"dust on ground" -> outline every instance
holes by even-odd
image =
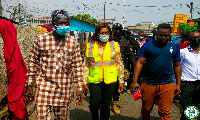
[[[112,111],[111,114],[110,120],[141,120],[141,107],[142,103],[141,99],[137,100],[138,101],[133,101],[133,96],[129,94],[126,94],[125,89],[124,91],[120,96],[119,107],[121,111],[121,114],[119,115],[115,115]],[[89,93],[84,99],[83,104],[81,105],[75,105],[75,101],[76,101],[74,98],[74,102],[70,104],[69,114],[68,116],[68,120],[91,120],[91,115],[89,107]],[[176,120],[180,119],[181,114],[180,113],[180,106],[177,100],[176,99],[173,103],[171,110],[171,120]],[[158,113],[158,106],[156,105],[155,104],[151,113],[151,120],[160,120]],[[33,112],[29,118],[31,119],[29,120],[34,120],[35,117],[35,113]],[[53,120],[54,117],[52,113],[52,120]]]

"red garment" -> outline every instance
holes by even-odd
[[[135,89],[133,93],[134,101],[135,101],[139,99],[140,98],[142,98],[141,91],[139,88],[136,88],[136,91]]]
[[[25,98],[25,86],[24,86],[27,79],[26,75],[27,73],[27,69],[21,53],[20,50],[17,40],[17,32],[15,26],[9,21],[2,19],[0,19],[0,31],[2,35],[2,37],[4,41],[4,53],[7,71],[9,81],[8,86],[8,105],[13,114],[13,120],[21,119],[22,120],[28,120],[28,115],[26,106],[24,102]]]
[[[187,41],[183,43],[181,43],[180,48],[181,49],[183,49],[189,46],[191,44]]]
[[[43,25],[40,27],[46,28],[48,32],[49,32],[53,31],[53,27],[52,29],[51,25]]]

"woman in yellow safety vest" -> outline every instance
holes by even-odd
[[[123,86],[124,68],[120,52],[120,50],[119,46],[117,42],[114,42],[112,32],[110,28],[107,24],[100,24],[95,28],[95,32],[93,36],[91,38],[91,42],[87,43],[86,46],[86,54],[85,56],[83,66],[84,64],[84,93],[86,90],[90,92],[90,111],[92,115],[92,120],[98,120],[99,116],[99,112],[98,111],[100,107],[100,120],[109,120],[110,116],[110,107],[115,86],[117,79],[119,79],[119,89],[118,91],[119,93],[123,91]],[[89,90],[87,84],[87,83],[89,83]]]

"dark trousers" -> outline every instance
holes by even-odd
[[[129,71],[130,75],[127,81],[127,84],[126,89],[130,89],[130,85],[132,84],[133,80],[133,72],[130,68]]]
[[[189,106],[195,106],[199,109],[200,108],[199,103],[200,105],[200,81],[182,81],[181,90],[180,97],[179,101],[182,107],[182,113],[181,120],[190,120],[188,119],[187,119],[184,113],[184,110]]]
[[[130,89],[130,85],[132,84],[133,80],[134,68],[129,68],[130,76],[128,80],[127,81],[127,85],[126,89]],[[138,81],[137,81],[140,86],[142,85],[144,75],[144,71],[142,68],[142,72],[141,70],[140,74],[138,78]]]
[[[98,108],[102,108],[100,110],[100,120],[109,120],[110,116],[110,107],[116,83],[106,84],[103,82],[102,82],[98,84],[93,84],[89,83],[90,95],[90,111],[92,115],[92,120],[98,120],[99,116],[98,110],[100,109]]]
[[[113,95],[113,101],[119,101],[120,93],[118,92],[119,86],[119,80],[116,81],[115,89]]]

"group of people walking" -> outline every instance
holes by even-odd
[[[30,58],[28,62],[28,70],[26,86],[26,99],[30,101],[33,99],[33,92],[32,88],[34,84],[34,78],[36,81],[35,103],[36,107],[36,119],[50,119],[50,113],[52,106],[55,115],[55,119],[61,119],[66,120],[69,107],[69,105],[72,101],[72,84],[74,83],[77,89],[76,95],[77,97],[77,105],[82,104],[85,92],[89,90],[90,96],[89,106],[92,120],[110,120],[110,109],[116,114],[120,114],[120,110],[117,106],[120,95],[124,88],[124,70],[128,71],[130,76],[127,80],[126,92],[133,93],[136,87],[141,89],[142,97],[142,107],[141,111],[143,120],[150,120],[150,113],[156,100],[158,104],[158,111],[161,120],[170,120],[170,112],[174,95],[180,96],[180,99],[183,110],[189,105],[197,106],[199,104],[200,82],[200,55],[199,51],[200,41],[200,31],[192,31],[189,35],[190,46],[180,50],[179,46],[177,44],[170,42],[171,38],[171,26],[168,24],[159,24],[157,30],[156,39],[147,42],[144,38],[143,31],[139,32],[139,36],[136,40],[130,37],[130,31],[123,29],[120,23],[115,23],[111,29],[107,24],[101,24],[96,27],[95,32],[91,38],[90,42],[86,44],[86,50],[84,59],[82,64],[79,45],[76,39],[68,34],[70,22],[70,17],[65,10],[55,10],[52,14],[52,23],[56,29],[51,32],[39,35],[35,41],[32,49],[30,53]],[[175,76],[176,84],[174,84],[173,74]],[[180,119],[185,119],[184,113]],[[142,83],[139,83],[141,77],[143,78]],[[144,71],[143,76],[141,76],[141,71]]]

